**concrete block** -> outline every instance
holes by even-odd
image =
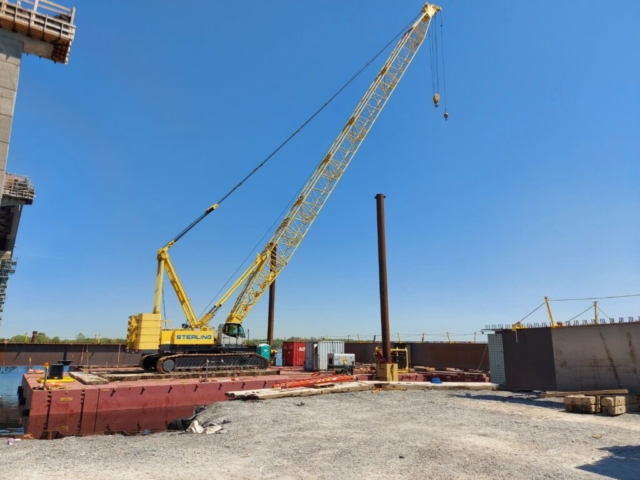
[[[631,404],[615,406],[606,406],[602,407],[602,413],[609,416],[613,416],[640,411],[640,405],[636,403],[635,404]]]
[[[602,407],[612,407],[632,404],[636,404],[640,403],[640,396],[634,395],[620,395],[616,396],[612,396],[602,397],[601,402]]]

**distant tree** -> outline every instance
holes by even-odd
[[[23,335],[18,335],[11,337],[9,340],[9,342],[18,343],[24,343],[25,341],[25,336]]]
[[[39,332],[36,337],[36,343],[50,343],[50,338],[43,332]]]
[[[59,336],[54,336],[54,337],[50,339],[51,343],[61,343],[61,340]]]
[[[80,333],[76,335],[75,341],[78,342],[82,342],[86,341],[86,336],[82,333]]]

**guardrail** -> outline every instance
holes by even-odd
[[[68,62],[69,53],[75,34],[76,28],[74,24],[75,8],[67,8],[47,0],[15,0],[11,2],[4,0],[0,0],[0,27],[53,46],[50,50],[35,49],[29,50],[25,44],[25,52],[30,53],[65,64]]]
[[[17,0],[13,3],[20,7],[44,15],[53,17],[68,22],[69,24],[73,24],[75,13],[75,8],[70,8],[62,6],[48,0]],[[10,3],[5,1],[4,1],[1,3]]]

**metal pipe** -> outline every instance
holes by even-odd
[[[375,195],[377,210],[378,253],[379,267],[380,299],[382,335],[383,355],[387,363],[392,363],[391,352],[389,317],[387,279],[386,256],[386,242],[385,229],[384,200],[385,196],[382,194]]]
[[[275,305],[276,283],[275,278],[270,286],[269,293],[268,321],[267,340],[268,345],[273,348],[273,340],[275,313]],[[275,274],[276,270],[277,246],[275,244],[271,252],[271,263],[270,267],[273,274]]]
[[[38,333],[37,331],[33,331],[32,333],[31,342],[33,344],[37,342],[37,337]]]

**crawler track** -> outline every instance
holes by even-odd
[[[160,373],[209,371],[222,370],[265,369],[269,368],[269,363],[267,359],[255,353],[246,353],[239,352],[235,353],[184,353],[162,356],[158,358],[154,368]]]

